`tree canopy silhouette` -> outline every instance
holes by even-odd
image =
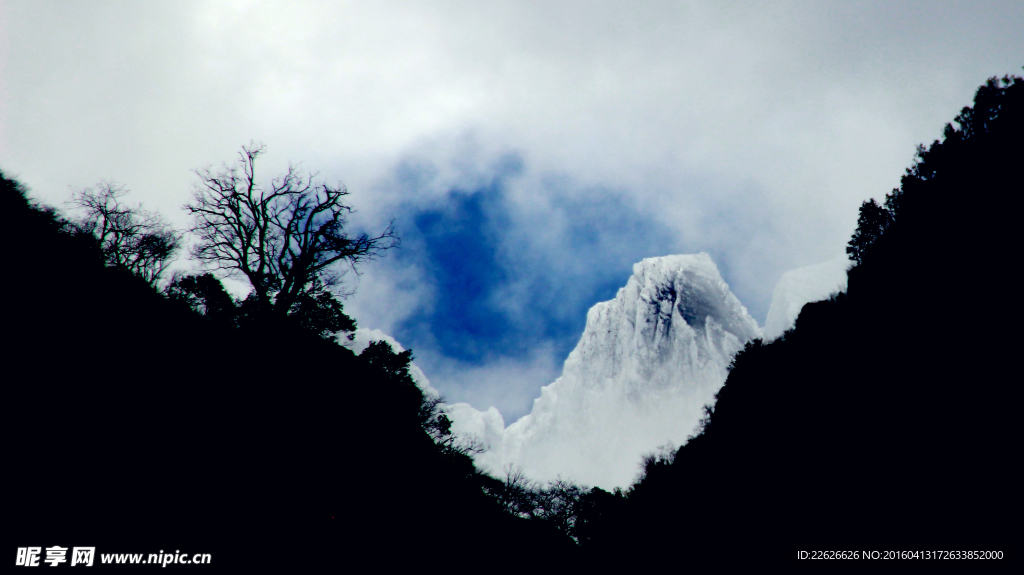
[[[315,310],[305,316],[313,323],[323,324],[323,314],[331,315],[332,306],[323,295],[339,284],[341,273],[337,265],[348,264],[352,270],[356,265],[398,245],[398,237],[392,224],[375,237],[365,234],[351,235],[345,228],[351,208],[342,202],[349,191],[342,185],[332,186],[315,181],[315,174],[303,174],[293,167],[265,187],[256,180],[256,161],[264,150],[264,146],[251,143],[242,147],[235,165],[224,165],[218,172],[209,169],[195,170],[200,182],[193,189],[193,200],[184,207],[194,218],[193,232],[198,239],[192,250],[192,256],[212,270],[221,270],[246,278],[252,287],[252,305],[256,313],[281,317],[304,310]]]
[[[849,259],[859,264],[863,263],[867,252],[875,242],[879,240],[892,222],[892,212],[886,207],[880,206],[873,198],[860,205],[857,227],[846,249]],[[887,197],[892,198],[892,193]]]
[[[914,164],[903,174],[900,187],[892,190],[880,206],[873,198],[862,203],[856,231],[847,246],[847,252],[857,264],[869,263],[874,244],[897,243],[900,248],[890,247],[880,253],[894,254],[906,250],[914,252],[913,265],[918,265],[948,256],[950,251],[974,250],[973,257],[986,257],[992,253],[992,244],[984,241],[1009,232],[1000,225],[992,225],[1008,216],[1006,211],[996,208],[1005,191],[1002,186],[992,186],[992,178],[998,175],[1011,178],[1006,182],[1010,190],[1016,185],[1010,166],[1019,159],[1022,118],[1024,114],[1021,93],[1024,89],[1024,80],[1015,76],[1006,76],[1001,79],[991,78],[976,90],[973,106],[965,106],[952,122],[945,125],[942,141],[936,140],[930,146],[918,145]]]
[[[237,322],[238,305],[226,290],[220,280],[211,273],[205,273],[196,275],[182,275],[174,277],[167,288],[166,293],[169,299],[181,302],[197,313],[213,321],[232,324]]]
[[[70,222],[77,230],[94,236],[98,239],[107,264],[125,269],[154,285],[158,283],[181,246],[182,234],[176,231],[158,214],[142,209],[141,204],[133,206],[122,201],[129,191],[124,187],[106,181],[98,183],[96,189],[86,188],[78,191],[69,203],[82,211],[81,217]]]

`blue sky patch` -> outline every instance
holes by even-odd
[[[411,349],[427,346],[460,363],[480,365],[496,357],[525,358],[534,346],[551,344],[562,359],[574,348],[584,327],[588,309],[597,302],[612,299],[631,274],[632,264],[644,258],[677,252],[671,232],[629,204],[623,196],[602,189],[571,197],[552,190],[550,221],[524,214],[508,198],[507,185],[518,173],[517,163],[511,162],[491,182],[471,190],[451,189],[440,200],[424,205],[404,205],[396,223],[404,241],[393,265],[420,265],[434,285],[434,301],[421,307],[396,327],[393,335]],[[547,233],[543,241],[530,231],[545,227]]]

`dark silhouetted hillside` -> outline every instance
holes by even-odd
[[[211,553],[222,569],[235,571],[302,566],[345,567],[354,555],[388,563],[422,562],[428,553],[500,553],[523,547],[570,548],[572,542],[550,529],[508,516],[480,490],[482,480],[467,456],[441,450],[423,429],[422,395],[402,369],[409,357],[395,357],[388,369],[294,324],[236,326],[198,314],[184,301],[167,298],[130,272],[105,265],[102,251],[93,236],[77,232],[53,212],[30,204],[16,182],[1,178],[0,203],[5,219],[0,238],[7,249],[0,299],[4,305],[5,414],[8,452],[8,531],[17,534],[17,545],[99,545],[97,552],[155,553],[172,549]]]
[[[1012,414],[1019,380],[1014,367],[1016,309],[1014,276],[1024,130],[1024,80],[990,80],[945,131],[943,141],[919,149],[918,160],[882,206],[867,203],[851,245],[860,264],[850,270],[848,293],[804,307],[793,330],[776,342],[751,344],[737,357],[704,432],[670,457],[648,462],[646,475],[621,503],[593,526],[587,544],[593,555],[619,551],[672,553],[682,565],[727,561],[763,563],[794,560],[796,550],[931,549],[1001,550],[1013,554],[1012,523],[1019,512],[1018,427]]]

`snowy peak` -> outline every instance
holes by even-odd
[[[648,387],[672,387],[678,380],[670,370],[704,366],[711,357],[724,353],[723,343],[743,342],[761,335],[757,324],[731,292],[708,255],[702,253],[695,255],[678,255],[646,259],[634,265],[633,274],[614,300],[596,304],[588,314],[587,324],[579,344],[566,361],[563,373],[573,375],[583,383],[597,384],[612,380],[628,391],[635,392]]]
[[[740,339],[749,339],[759,332],[757,325],[737,299],[731,292],[708,254],[701,253],[694,255],[678,255],[646,259],[634,265],[633,274],[625,289],[627,301],[648,302],[659,309],[667,307],[693,329],[705,329],[709,320]],[[636,289],[636,296],[631,298],[629,292]]]
[[[760,336],[760,328],[727,286],[708,254],[648,258],[634,265],[633,274],[613,300],[596,304],[588,313],[587,324],[578,345],[566,360],[561,378],[543,388],[530,413],[504,430],[493,428],[501,422],[500,414],[474,410],[466,405],[452,406],[456,430],[490,438],[491,449],[476,459],[481,466],[495,472],[508,463],[522,466],[531,478],[546,480],[560,476],[608,488],[630,484],[642,455],[666,443],[682,444],[703,415],[702,408],[723,385],[732,356],[749,340]]]
[[[725,381],[732,358],[751,339],[762,337],[762,330],[731,291],[707,253],[649,258],[633,265],[633,272],[614,299],[594,305],[588,312],[586,326],[578,344],[565,361],[561,377],[543,388],[530,413],[506,428],[502,415],[493,407],[483,412],[463,402],[446,407],[457,433],[471,435],[490,447],[475,459],[481,468],[499,476],[506,464],[521,466],[530,478],[543,481],[561,477],[608,489],[631,484],[642,456],[667,443],[678,446],[690,436],[703,415],[702,406],[711,403]],[[845,288],[847,260],[841,259],[785,273],[775,289],[764,335],[773,339],[789,328],[805,303],[829,297],[829,293]],[[387,340],[397,352],[402,349],[398,342],[378,331],[359,329],[350,345],[358,353],[374,340]],[[418,367],[411,365],[412,376],[427,394],[438,394]]]

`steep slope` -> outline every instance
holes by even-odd
[[[613,300],[597,304],[590,310],[582,339],[566,361],[561,378],[543,388],[530,413],[504,430],[497,410],[481,412],[461,403],[450,407],[457,432],[476,434],[491,447],[476,460],[483,467],[498,473],[507,464],[521,465],[529,477],[544,481],[560,476],[582,483],[609,488],[628,485],[636,474],[641,455],[667,443],[678,446],[692,433],[703,415],[703,406],[710,403],[724,381],[730,361],[745,342],[762,335],[755,321],[730,291],[707,253],[649,258],[634,265],[633,275]]]
[[[853,264],[847,258],[843,257],[818,264],[791,270],[783,274],[773,291],[772,299],[764,327],[764,339],[771,340],[778,338],[787,330],[793,327],[801,309],[805,304],[827,299],[831,294],[845,290],[847,283],[846,270]]]
[[[605,515],[587,543],[595,550],[674,549],[689,561],[695,556],[740,562],[795,561],[797,550],[927,549],[909,560],[935,558],[935,550],[963,550],[953,557],[987,557],[973,550],[997,550],[1006,563],[1017,561],[1014,523],[1019,505],[1019,473],[1008,454],[1019,453],[1019,376],[1013,376],[1017,341],[1013,311],[992,296],[993,286],[1008,285],[1011,235],[1020,228],[1014,208],[1024,129],[1024,80],[1018,78],[990,79],[944,132],[944,140],[918,149],[917,159],[885,201],[886,218],[861,217],[850,245],[860,262],[848,272],[847,293],[802,307],[792,334],[766,345],[751,345],[738,355],[704,433],[659,466],[652,466],[622,506]],[[664,517],[700,518],[664,529]]]
[[[573,548],[570,540],[554,531],[508,515],[483,494],[470,460],[441,453],[421,427],[421,395],[390,371],[293,325],[264,322],[236,328],[193,311],[187,304],[166,298],[141,279],[105,263],[97,241],[89,235],[73,233],[53,211],[31,204],[22,187],[0,174],[0,210],[11,219],[0,231],[5,246],[23,246],[8,253],[0,299],[7,304],[3,325],[8,336],[0,350],[10,381],[5,390],[6,452],[21,452],[26,463],[4,475],[9,489],[18,495],[4,507],[5,522],[18,527],[11,542],[20,547],[85,538],[100,551],[155,551],[154,542],[173,541],[183,551],[210,553],[223,572],[323,572],[336,569],[338,558],[359,555],[390,563],[413,563],[442,547],[434,532],[459,542],[461,555],[531,548]],[[295,553],[303,545],[317,552]]]
[[[338,342],[357,355],[361,354],[371,342],[384,341],[390,345],[394,353],[399,353],[406,350],[403,346],[391,336],[380,330],[375,329],[357,328],[351,341],[340,339],[348,334],[340,331]],[[425,394],[436,397],[440,395],[439,391],[434,388],[425,374],[413,361],[409,363],[409,375],[421,390]]]

